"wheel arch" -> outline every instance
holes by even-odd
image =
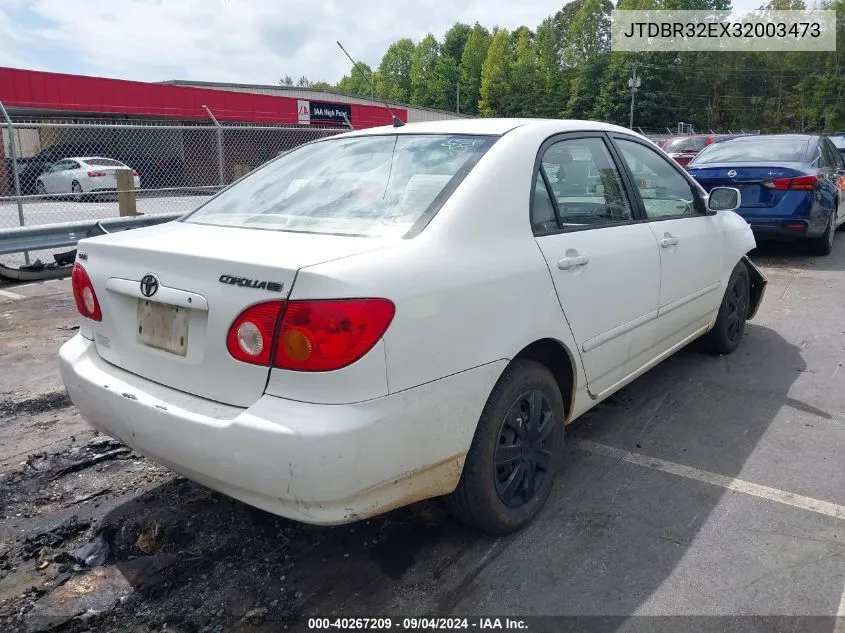
[[[569,422],[572,418],[577,382],[577,369],[574,357],[570,350],[562,343],[556,339],[550,338],[541,338],[526,346],[513,357],[511,363],[523,359],[533,360],[545,366],[552,373],[559,387],[563,401],[565,413],[565,423]]]

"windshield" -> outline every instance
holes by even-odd
[[[669,140],[664,149],[665,151],[670,153],[685,152],[697,152],[703,149],[707,144],[705,138],[699,137],[682,137]]]
[[[494,141],[494,137],[463,135],[408,135],[400,134],[329,139],[305,145],[278,158],[210,200],[187,218],[188,222],[228,226],[375,237],[400,237],[409,231],[450,183],[460,181]]]
[[[803,162],[808,146],[808,139],[804,138],[784,137],[742,137],[713,144],[696,156],[689,165],[701,165],[706,163],[774,161],[779,162]]]
[[[845,150],[845,136],[831,136],[830,139],[833,143],[836,148],[840,150]]]

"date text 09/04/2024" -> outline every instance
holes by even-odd
[[[389,618],[308,618],[308,630],[370,630],[425,631],[448,630],[521,630],[525,631],[529,628],[524,620],[516,618],[485,617],[465,618],[455,618],[417,617],[397,619]]]

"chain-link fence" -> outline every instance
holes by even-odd
[[[136,122],[49,120],[0,120],[2,139],[0,146],[0,228],[115,217],[119,215],[189,212],[226,185],[285,151],[310,141],[342,132],[340,128],[296,127],[219,124],[211,115],[209,123],[195,125]],[[37,260],[53,261],[50,252],[1,256],[0,265],[21,266]]]

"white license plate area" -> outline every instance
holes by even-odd
[[[143,299],[138,300],[138,319],[137,334],[139,342],[146,346],[163,350],[181,356],[186,356],[188,343],[189,323],[191,309],[184,308]]]

